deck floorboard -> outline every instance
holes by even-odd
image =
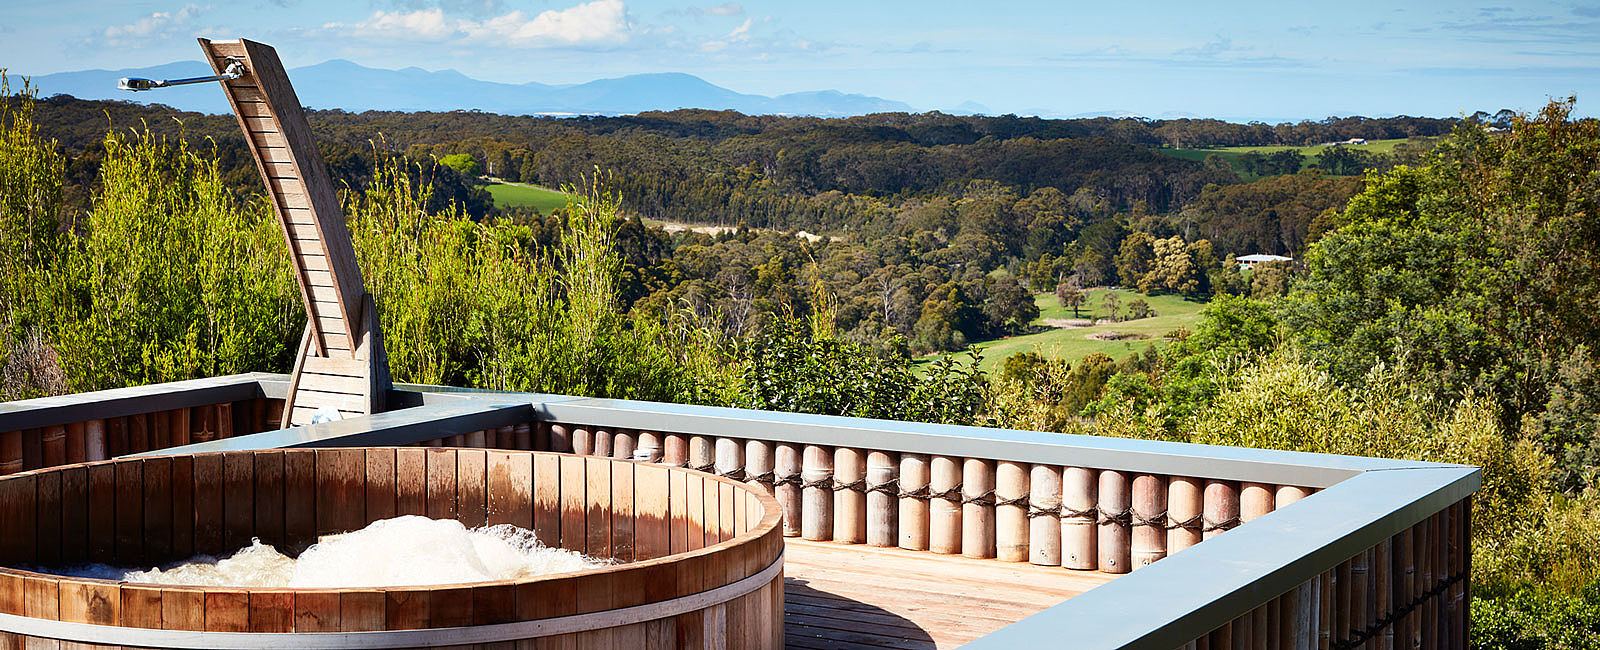
[[[789,539],[785,548],[785,638],[789,649],[883,649],[920,650],[954,648],[1113,579],[1115,575],[891,549]]]

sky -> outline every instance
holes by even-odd
[[[983,112],[1058,115],[1122,111],[1153,117],[1185,115],[1271,122],[1353,115],[1455,116],[1479,110],[1536,110],[1550,98],[1577,94],[1579,114],[1600,114],[1600,0],[1472,3],[1430,2],[1020,2],[894,2],[811,0],[801,2],[642,0],[267,0],[176,2],[88,0],[0,0],[0,66],[15,74],[140,67],[200,58],[193,37],[248,38],[273,45],[290,68],[342,57],[368,67],[450,69],[487,81],[561,84],[650,72],[686,72],[736,91],[768,95],[829,89],[904,101],[919,110],[977,109]]]

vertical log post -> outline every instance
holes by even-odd
[[[591,455],[594,451],[594,438],[588,429],[583,427],[574,427],[570,428],[572,452],[579,455]]]
[[[742,481],[745,477],[744,467],[745,463],[744,455],[745,447],[743,441],[737,439],[720,437],[715,440],[715,468],[718,475],[737,481]]]
[[[773,494],[774,482],[774,460],[772,443],[764,440],[747,440],[745,447],[745,469],[747,482],[770,495]]]
[[[688,462],[688,440],[684,434],[670,433],[665,436],[663,447],[662,463],[674,467],[686,467]]]
[[[930,537],[930,508],[928,495],[930,484],[930,470],[928,457],[922,454],[906,453],[900,457],[900,495],[898,499],[899,547],[910,550],[924,551],[929,549]]]
[[[1166,524],[1167,515],[1166,506],[1168,487],[1166,477],[1149,474],[1139,474],[1134,477],[1132,488],[1132,516],[1133,526],[1131,543],[1133,567],[1137,568],[1149,565],[1165,557],[1167,537]]]
[[[550,450],[562,453],[574,453],[574,442],[572,432],[570,427],[564,424],[550,423],[548,425]]]
[[[1203,488],[1201,478],[1175,476],[1170,478],[1168,489],[1168,516],[1170,523],[1168,534],[1167,551],[1169,555],[1199,543],[1203,537]]]
[[[891,547],[897,544],[898,485],[899,466],[894,453],[873,450],[867,453],[867,544],[878,547]]]
[[[1010,461],[999,461],[996,465],[995,488],[995,542],[996,546],[995,557],[1000,560],[1011,562],[1028,562],[1030,553],[1029,542],[1030,527],[1028,515],[1029,493],[1029,468],[1027,464]]]
[[[968,457],[963,464],[962,483],[962,554],[968,558],[995,558],[996,535],[995,522],[995,466],[993,461]]]
[[[1240,519],[1242,523],[1246,523],[1274,511],[1276,495],[1274,486],[1258,483],[1244,482],[1241,487],[1240,498]]]
[[[708,437],[695,435],[689,437],[688,454],[688,468],[697,471],[715,473],[715,451],[714,440]]]
[[[1128,573],[1131,569],[1131,494],[1128,476],[1125,472],[1113,470],[1102,470],[1099,475],[1098,496],[1099,525],[1098,538],[1098,570],[1109,573]]]
[[[614,433],[613,452],[613,457],[618,459],[629,460],[633,458],[637,445],[637,439],[635,433],[629,430],[619,430]]]
[[[833,531],[833,501],[831,486],[833,479],[833,459],[831,450],[824,446],[805,445],[802,471],[803,487],[803,513],[801,523],[801,535],[805,540],[824,541],[831,539]]]
[[[867,521],[865,488],[866,456],[863,450],[843,447],[834,450],[834,482],[833,487],[834,509],[834,520],[833,541],[851,544],[865,543]]]
[[[1237,526],[1240,522],[1240,500],[1237,486],[1232,481],[1207,480],[1203,498],[1204,523],[1203,530],[1203,539],[1209,539]]]
[[[1059,566],[1062,562],[1062,550],[1061,529],[1059,515],[1062,502],[1062,480],[1060,468],[1049,465],[1036,464],[1031,466],[1029,482],[1029,505],[1027,515],[1029,519],[1029,561],[1034,564],[1046,566]]]
[[[783,514],[783,535],[790,537],[800,536],[801,532],[802,510],[802,464],[800,447],[790,443],[779,443],[776,447],[774,457],[774,492]]]
[[[1063,504],[1061,510],[1062,566],[1070,569],[1085,570],[1094,570],[1098,568],[1098,534],[1097,529],[1098,477],[1096,471],[1088,468],[1068,467],[1063,472]]]
[[[931,460],[929,513],[930,521],[929,550],[936,553],[957,554],[961,552],[962,528],[961,490],[962,472],[960,459],[944,456],[933,456]]]
[[[634,460],[652,463],[661,462],[663,452],[660,434],[641,430],[638,435],[638,441],[634,455]]]

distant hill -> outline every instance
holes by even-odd
[[[429,71],[414,67],[395,70],[371,68],[341,59],[289,70],[302,104],[321,109],[408,111],[478,110],[509,115],[572,114],[624,115],[646,111],[691,108],[738,111],[747,114],[846,116],[882,112],[910,112],[912,108],[903,102],[830,90],[792,93],[772,97],[734,92],[685,73],[640,74],[573,85],[556,86],[537,83],[509,84],[476,80],[454,70]],[[83,99],[108,99],[158,103],[189,111],[220,113],[228,111],[223,95],[208,84],[138,93],[116,90],[116,81],[124,76],[164,79],[210,75],[209,69],[199,61],[118,70],[86,70],[33,77],[42,97],[65,93]]]

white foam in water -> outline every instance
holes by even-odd
[[[468,530],[459,521],[431,519],[419,516],[405,516],[375,522],[358,531],[324,537],[296,558],[290,558],[258,540],[227,558],[199,556],[173,566],[140,571],[97,565],[74,567],[63,574],[149,583],[197,586],[341,588],[423,585],[518,579],[601,566],[610,561],[589,558],[572,551],[544,546],[531,531],[507,524]]]

